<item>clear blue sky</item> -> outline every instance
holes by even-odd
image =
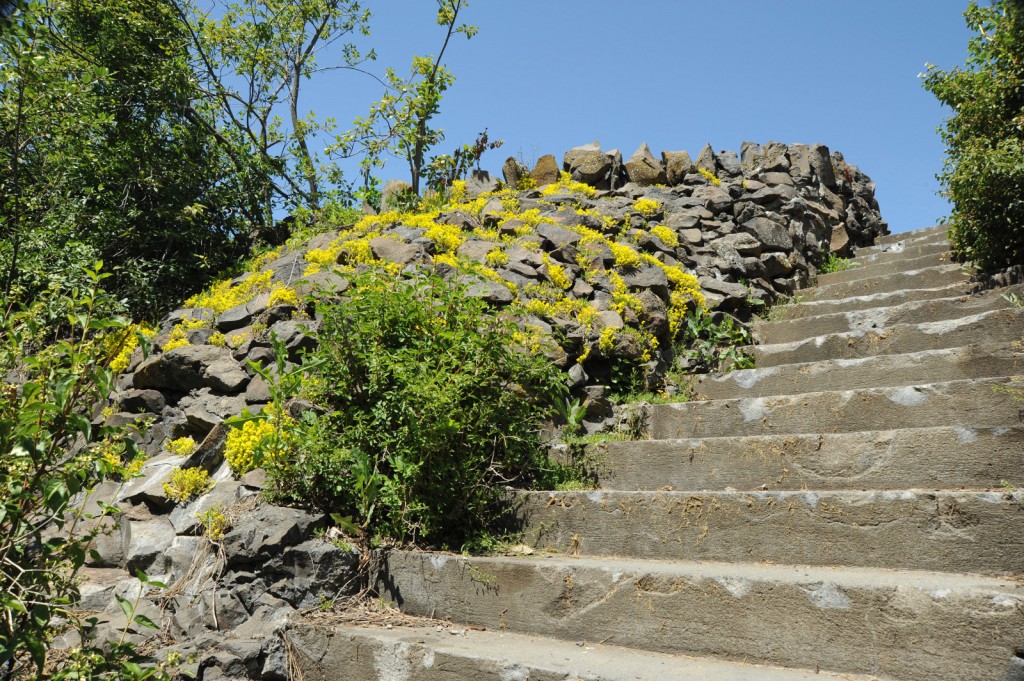
[[[461,38],[450,45],[445,61],[458,79],[443,101],[439,123],[448,137],[436,151],[447,152],[471,140],[485,127],[506,145],[484,157],[483,167],[499,174],[504,159],[511,154],[530,162],[550,152],[560,160],[567,148],[599,139],[604,149],[619,148],[627,157],[645,140],[654,151],[684,149],[696,154],[709,141],[715,149],[738,149],[742,140],[824,143],[874,178],[882,213],[894,233],[933,224],[949,211],[934,176],[942,168],[943,148],[936,128],[947,114],[921,86],[918,76],[928,61],[946,69],[964,63],[969,33],[961,17],[968,0],[729,0],[694,2],[687,0],[473,0],[464,17],[480,31],[471,42]],[[375,13],[370,41],[380,58],[368,68],[380,72],[389,64],[406,73],[413,54],[435,54],[442,40],[434,0],[391,0],[370,4]],[[370,78],[337,71],[309,84],[307,105],[346,124],[381,93]],[[391,160],[381,176],[406,178],[407,172],[400,160]]]

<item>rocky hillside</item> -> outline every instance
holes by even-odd
[[[139,438],[148,458],[139,461],[140,476],[109,492],[126,514],[119,529],[102,540],[87,575],[86,608],[117,611],[114,596],[139,588],[124,570],[142,569],[173,586],[159,607],[143,599],[143,611],[162,622],[183,653],[202,651],[200,666],[231,677],[284,678],[286,665],[281,641],[270,632],[293,611],[355,589],[353,553],[310,535],[325,520],[300,510],[264,506],[257,513],[237,511],[239,502],[252,504],[263,482],[259,470],[235,481],[224,459],[228,417],[264,408],[271,400],[269,385],[249,365],[273,362],[272,336],[283,341],[293,362],[314,345],[319,315],[307,295],[343,297],[355,274],[376,267],[397,276],[431,271],[464,286],[518,323],[517,342],[527,351],[542,352],[565,373],[574,390],[598,406],[605,386],[623,374],[648,387],[657,387],[672,363],[688,316],[713,311],[745,317],[810,283],[826,256],[870,243],[886,232],[869,178],[823,145],[744,144],[740,154],[704,149],[694,162],[686,152],[665,152],[657,159],[644,144],[628,161],[593,144],[567,151],[561,167],[548,155],[530,170],[511,158],[504,166],[504,187],[484,172],[454,186],[447,204],[418,214],[388,210],[265,255],[242,277],[218,283],[166,317],[154,333],[152,354],[129,348],[120,359],[119,394],[103,417],[123,423],[147,421],[150,426]],[[187,501],[176,500],[165,485],[176,470],[198,467],[211,473],[213,490]],[[205,514],[207,533],[217,508],[237,509],[222,518],[224,535],[212,551],[200,518]],[[591,408],[590,429],[608,428],[608,412]]]

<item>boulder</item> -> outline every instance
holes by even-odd
[[[681,184],[686,176],[694,171],[694,164],[688,152],[684,151],[662,151],[662,160],[666,173],[666,183],[673,186]]]
[[[538,188],[555,183],[559,180],[560,172],[556,158],[549,154],[540,157],[532,171],[530,171],[530,175],[534,180]]]
[[[511,188],[517,188],[521,180],[529,175],[529,170],[524,164],[514,157],[510,156],[506,160],[502,168],[503,177],[507,186]]]
[[[466,189],[466,194],[468,198],[474,198],[483,193],[492,192],[497,191],[500,187],[500,182],[487,171],[481,170],[473,170],[465,181]]]
[[[222,393],[238,393],[249,383],[249,377],[232,357],[228,349],[207,345],[188,345],[152,356],[141,364],[134,375],[133,384],[136,389],[171,390],[177,392],[187,392],[191,390],[206,387]]]
[[[120,411],[136,414],[145,413],[160,414],[166,405],[166,400],[161,392],[154,390],[129,389],[118,396],[117,401]]]
[[[844,257],[850,256],[850,238],[845,225],[841,223],[833,227],[829,247],[829,252]]]
[[[574,245],[582,240],[582,236],[576,232],[564,228],[552,223],[541,223],[536,228],[537,234],[544,238],[545,245],[548,246],[548,250],[556,249],[560,249],[570,244]]]
[[[717,175],[719,170],[716,160],[715,154],[710,144],[706,144],[701,151],[695,162],[695,168]]]
[[[640,186],[647,186],[659,184],[666,184],[668,180],[664,164],[655,158],[645,141],[625,164],[625,169],[630,181]]]
[[[763,244],[765,250],[787,251],[793,249],[793,241],[785,227],[765,217],[758,217],[743,223],[740,228],[750,234]]]
[[[714,246],[724,245],[733,249],[741,255],[745,256],[752,255],[756,256],[761,254],[763,246],[761,242],[751,234],[743,232],[736,232],[722,237],[714,242]]]
[[[472,297],[480,298],[491,304],[498,305],[506,305],[512,302],[515,298],[510,289],[490,279],[474,278],[468,281],[466,290],[466,294]]]
[[[296,545],[311,537],[314,529],[324,526],[325,520],[323,516],[295,508],[264,505],[238,519],[230,531],[224,536],[222,543],[229,565],[251,565],[261,563],[272,557],[281,555],[286,547]]]
[[[722,175],[726,177],[737,178],[742,176],[742,169],[739,158],[736,152],[731,150],[721,150],[716,154],[716,159]]]
[[[616,170],[615,154],[601,151],[599,143],[595,141],[594,143],[573,148],[564,154],[563,169],[569,173],[574,181],[582,182],[599,189],[611,189],[616,178],[612,176]]]
[[[375,257],[383,260],[405,266],[411,263],[423,264],[428,260],[428,256],[423,246],[409,243],[386,237],[378,237],[370,240],[369,245]]]
[[[145,521],[130,521],[129,542],[128,549],[125,556],[126,566],[131,573],[138,569],[151,574],[162,574],[168,565],[165,555],[175,539],[177,534],[169,520],[165,517],[157,516]]]
[[[473,261],[481,263],[485,262],[487,254],[496,248],[501,249],[503,245],[498,242],[484,239],[474,238],[470,238],[460,245],[456,252],[459,257],[463,257]]]

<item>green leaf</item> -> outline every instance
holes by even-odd
[[[115,597],[122,611],[130,622],[133,618],[134,606],[130,601],[123,597],[115,594]]]

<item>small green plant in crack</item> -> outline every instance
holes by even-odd
[[[569,397],[566,397],[561,400],[556,400],[554,404],[554,408],[558,417],[564,425],[562,434],[563,438],[568,438],[576,435],[581,431],[587,410],[580,399],[573,400]]]
[[[1001,295],[1002,298],[1007,301],[1010,305],[1016,309],[1024,309],[1024,296],[1018,294],[1018,292],[1008,292]]]
[[[688,359],[690,373],[726,372],[738,369],[749,369],[754,367],[754,358],[743,349],[753,343],[750,331],[727,315],[723,315],[720,322],[716,322],[713,316],[704,310],[696,310],[687,314],[680,341],[676,344],[676,356]]]
[[[818,270],[818,274],[826,274],[845,271],[856,267],[860,265],[847,258],[839,256],[833,253],[827,257]]]

